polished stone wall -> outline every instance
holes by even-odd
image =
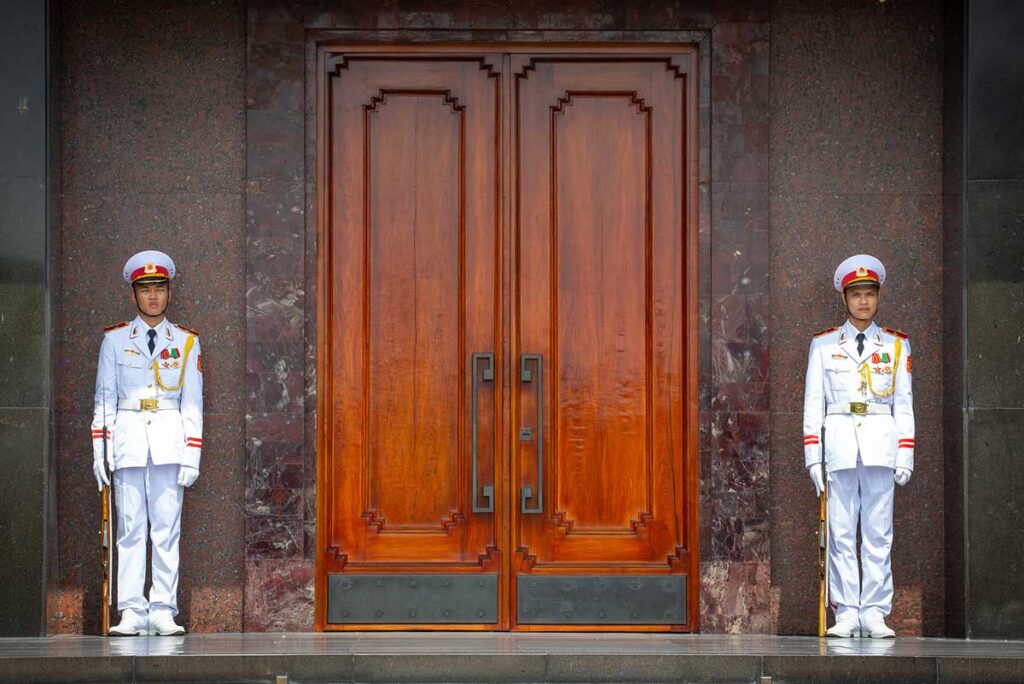
[[[200,479],[186,495],[182,522],[180,603],[182,620],[192,632],[242,630],[244,510],[245,298],[244,132],[245,18],[242,0],[211,0],[204,2],[105,0],[62,3],[56,26],[61,44],[63,163],[62,231],[54,248],[60,256],[54,402],[59,469],[59,583],[49,613],[49,632],[96,632],[99,621],[99,559],[96,543],[100,503],[91,471],[92,390],[103,327],[136,315],[120,272],[126,259],[140,249],[158,248],[173,256],[178,269],[167,318],[200,331],[204,357],[205,426]]]
[[[705,3],[420,3],[415,6],[284,0],[215,0],[203,3],[68,2],[61,18],[64,153],[56,411],[60,469],[60,584],[49,618],[50,632],[95,630],[98,578],[92,543],[97,501],[89,469],[87,422],[100,327],[133,315],[117,273],[126,256],[156,244],[173,254],[182,272],[170,314],[203,334],[208,425],[201,483],[187,495],[183,537],[182,617],[193,631],[307,630],[312,627],[315,530],[315,224],[311,40],[326,30],[355,41],[376,30],[393,40],[697,40],[701,49],[700,396],[702,631],[812,633],[815,619],[814,519],[817,504],[802,465],[799,415],[808,335],[840,317],[829,283],[835,262],[855,250],[876,251],[893,273],[882,322],[911,331],[917,353],[918,471],[897,502],[897,626],[905,633],[937,633],[942,625],[941,232],[942,11],[924,0],[882,4],[790,0]]]
[[[57,558],[51,527],[55,468],[51,458],[52,416],[50,401],[51,288],[48,255],[52,182],[47,131],[52,102],[49,91],[47,7],[46,0],[13,0],[0,5],[0,112],[0,474],[0,636],[36,636],[45,633],[45,600],[48,581],[56,577],[51,563]]]
[[[895,597],[891,624],[902,634],[941,634],[944,628],[943,381],[942,190],[943,14],[941,3],[918,1],[884,3],[782,0],[771,3],[771,295],[770,312],[771,400],[772,584],[783,592],[776,625],[779,633],[814,633],[817,617],[816,537],[817,499],[803,466],[802,427],[803,381],[811,332],[843,322],[841,302],[831,283],[834,269],[843,258],[864,251],[884,261],[889,275],[881,296],[878,323],[909,332],[914,354],[913,384],[917,439],[913,480],[896,492],[893,561]]]
[[[964,70],[963,183],[964,203],[962,235],[963,275],[963,401],[959,405],[963,419],[964,530],[965,586],[963,607],[967,637],[1024,639],[1024,471],[1020,464],[1024,434],[1024,359],[1020,352],[1024,327],[1024,88],[1024,52],[1020,48],[1020,37],[1024,30],[1024,4],[979,0],[967,3]]]

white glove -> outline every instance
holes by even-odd
[[[815,487],[817,495],[820,497],[825,488],[824,477],[822,469],[819,464],[815,464],[807,469],[811,479]]]
[[[185,465],[179,465],[178,484],[183,487],[190,487],[197,481],[199,474],[199,470],[193,467]]]
[[[97,483],[98,490],[102,492],[104,486],[109,486],[110,482],[108,474],[107,474],[102,460],[94,460],[93,467],[93,473]]]
[[[895,467],[894,478],[895,483],[901,486],[905,486],[909,481],[913,472],[909,469],[901,467]]]

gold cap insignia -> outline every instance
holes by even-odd
[[[157,272],[157,268],[155,264],[151,262],[144,264],[143,270],[145,274],[152,274]]]
[[[869,270],[862,266],[857,269],[856,274],[859,277],[866,276],[868,275],[868,271]]]

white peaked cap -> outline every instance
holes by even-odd
[[[875,284],[880,286],[885,283],[886,275],[885,268],[881,261],[873,256],[865,254],[858,254],[845,259],[836,269],[834,276],[834,286],[837,291],[842,292],[850,285],[861,284]]]
[[[124,264],[123,277],[126,283],[131,284],[141,280],[171,280],[175,277],[176,271],[174,263],[170,256],[157,250],[145,250],[134,255]]]

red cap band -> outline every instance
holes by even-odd
[[[841,286],[845,289],[848,285],[860,282],[865,282],[879,284],[880,282],[878,274],[872,270],[864,268],[860,268],[842,277]]]
[[[142,278],[169,280],[169,272],[164,266],[150,263],[148,263],[132,272],[131,277],[131,282],[133,283]]]

